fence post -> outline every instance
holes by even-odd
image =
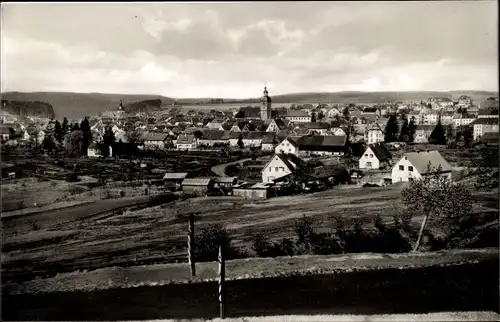
[[[219,268],[219,286],[218,293],[219,297],[220,313],[220,318],[223,319],[225,318],[225,263],[223,247],[220,243],[219,248],[218,258]]]
[[[190,268],[191,276],[191,277],[195,277],[196,275],[195,263],[194,252],[195,243],[194,224],[194,214],[190,212],[189,216],[188,237],[188,260]]]

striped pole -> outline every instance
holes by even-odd
[[[191,277],[195,277],[196,275],[195,264],[194,253],[193,255],[194,249],[195,238],[194,231],[194,214],[190,212],[189,217],[188,238],[188,260],[190,268],[191,276]]]
[[[218,261],[219,265],[219,286],[218,293],[219,297],[220,313],[220,318],[223,319],[225,318],[225,262],[222,245],[219,245]]]

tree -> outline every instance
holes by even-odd
[[[46,135],[43,140],[42,143],[42,149],[47,151],[51,154],[54,149],[55,151],[56,145],[53,137],[49,135]]]
[[[126,132],[126,136],[129,143],[139,143],[141,139],[141,135],[139,131],[135,129],[131,129]]]
[[[89,121],[88,120],[86,116],[85,118],[80,124],[80,128],[83,133],[82,150],[82,154],[87,154],[88,147],[92,141],[92,134]]]
[[[317,119],[320,121],[322,121],[325,117],[324,113],[321,111],[318,113]]]
[[[68,132],[69,128],[68,121],[66,117],[64,117],[63,122],[61,127],[61,131],[63,138]]]
[[[409,125],[407,120],[405,119],[402,124],[400,133],[399,137],[399,141],[402,142],[409,142],[410,136],[410,130]]]
[[[75,124],[72,124],[71,128],[71,132],[75,131],[80,130],[80,127],[78,123],[73,123]]]
[[[402,192],[402,198],[403,202],[410,211],[423,213],[424,217],[418,235],[416,243],[413,250],[418,251],[424,232],[427,222],[431,219],[435,219],[450,231],[454,230],[458,222],[465,217],[470,215],[472,210],[472,198],[470,192],[466,189],[464,185],[453,182],[445,176],[441,175],[441,165],[437,168],[432,168],[430,162],[427,167],[427,175],[420,179],[410,181],[408,187],[404,188]]]
[[[399,126],[396,117],[397,116],[391,115],[388,120],[387,124],[385,128],[384,141],[387,142],[393,142],[398,140],[397,135],[399,130]]]
[[[241,133],[238,138],[237,145],[241,148],[239,149],[243,149],[244,148],[243,137]]]
[[[342,112],[342,114],[346,120],[349,120],[350,116],[349,107],[348,106],[344,107],[344,108]]]
[[[498,148],[497,147],[493,148],[486,148],[482,149],[480,153],[480,157],[473,160],[473,165],[472,174],[477,175],[477,179],[475,185],[476,188],[480,190],[491,191],[491,190],[499,187],[499,161]]]
[[[415,118],[413,115],[410,120],[410,122],[408,126],[409,134],[409,142],[413,142],[416,130]]]
[[[62,133],[62,127],[59,121],[57,120],[56,119],[54,130],[54,137],[59,144],[61,144],[64,138],[64,136]]]
[[[70,132],[66,137],[66,147],[67,153],[69,157],[73,157],[80,156],[82,151],[83,136],[83,132],[81,130],[77,129]]]
[[[109,154],[109,149],[110,145],[112,148],[115,144],[116,139],[114,133],[111,128],[110,126],[106,127],[103,137],[103,142],[105,146],[104,151],[102,151],[105,156],[108,156]]]
[[[446,144],[446,136],[444,128],[442,125],[440,119],[431,134],[429,138],[429,143],[433,144],[444,145]]]
[[[313,112],[311,114],[311,122],[316,122],[317,119],[316,114],[317,113]]]

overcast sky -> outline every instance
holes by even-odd
[[[430,1],[426,2],[320,2],[231,3],[97,4],[2,4],[2,91],[56,91],[157,94],[173,97],[259,97],[266,81],[271,95],[298,92],[339,91],[458,90],[498,90],[498,20],[497,1]]]

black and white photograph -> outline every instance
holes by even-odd
[[[0,43],[1,295],[1,321],[216,321],[221,322],[500,321],[499,110],[499,38],[498,1],[492,0],[441,1],[274,1],[134,2],[1,2]]]

